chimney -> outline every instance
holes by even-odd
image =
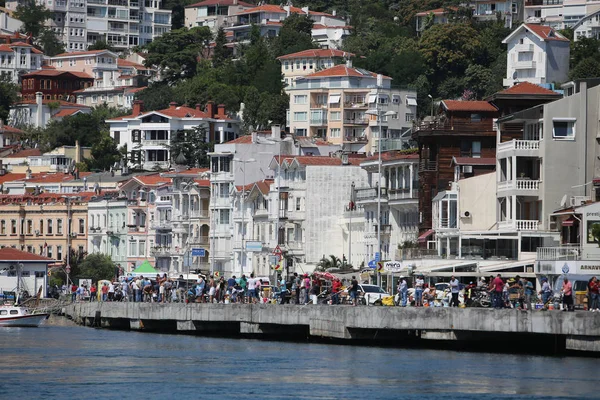
[[[198,111],[202,111],[201,105],[199,104],[195,104],[195,109]]]
[[[333,10],[332,12],[332,16],[334,16],[335,18],[336,14],[336,10]]]
[[[36,103],[37,107],[36,120],[36,127],[38,127],[42,128],[43,126],[43,94],[40,92],[36,92]]]
[[[281,137],[281,126],[279,125],[273,124],[275,125],[271,125],[271,135],[272,139],[277,139],[278,141]]]
[[[252,143],[257,143],[258,134],[257,133],[254,129],[251,134],[252,136]]]
[[[75,161],[76,163],[80,163],[81,161],[81,154],[82,150],[78,140],[76,140],[75,145]]]
[[[32,172],[29,167],[26,171],[26,179],[31,179],[32,177]]]
[[[132,112],[134,116],[138,116],[138,115],[142,114],[144,107],[144,102],[141,100],[135,100],[133,103],[133,110]]]
[[[215,114],[214,111],[214,102],[210,101],[208,101],[206,105],[206,113],[208,114],[209,118],[213,118]]]
[[[232,5],[237,6],[238,4],[238,0],[233,0]]]
[[[226,117],[225,106],[224,104],[219,104],[217,108],[217,116],[222,117]]]
[[[175,102],[170,102],[169,104],[169,108],[172,109],[176,108],[177,107],[177,103]]]
[[[309,15],[309,8],[307,5],[306,7],[302,7],[301,10],[302,11],[307,15]]]
[[[348,68],[352,68],[352,61],[349,57],[346,61],[346,67]]]

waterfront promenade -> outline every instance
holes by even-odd
[[[600,314],[579,311],[575,312],[502,310],[471,308],[424,308],[328,306],[259,305],[245,304],[171,304],[148,303],[84,302],[68,305],[63,310],[64,314],[83,325],[119,329],[238,336],[236,335],[286,339],[331,339],[342,343],[367,340],[385,344],[400,345],[406,342],[440,341],[468,346],[477,343],[484,346],[497,347],[502,343],[508,346],[529,343],[533,346],[546,345],[553,347],[547,353],[569,350],[600,352]]]

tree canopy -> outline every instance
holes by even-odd
[[[115,277],[115,266],[110,256],[103,254],[96,253],[88,255],[80,262],[77,277],[90,279],[94,282],[98,282],[99,280],[112,279]]]

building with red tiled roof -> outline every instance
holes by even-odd
[[[347,59],[353,58],[355,54],[335,49],[310,49],[285,55],[278,58],[281,63],[281,69],[284,81],[287,87],[293,87],[296,79],[312,74],[320,70],[330,68],[337,64],[345,63]]]
[[[237,138],[240,130],[240,121],[229,116],[223,104],[216,106],[210,101],[203,109],[199,104],[194,107],[172,103],[166,109],[151,111],[144,111],[142,101],[136,101],[133,105],[132,114],[105,121],[110,125],[110,133],[119,145],[134,149],[130,160],[131,166],[136,166],[145,170],[167,169],[174,164],[178,154],[172,155],[170,149],[173,132],[193,130],[199,127],[204,128],[207,141],[223,142]],[[156,123],[168,124],[168,129],[156,130]]]
[[[208,26],[215,34],[219,28],[225,26],[227,21],[234,19],[236,15],[245,10],[250,9],[255,7],[255,5],[241,0],[205,0],[200,2],[189,5],[185,7],[185,16],[184,23],[187,28],[192,28],[198,26]]]
[[[0,75],[9,77],[15,83],[20,83],[20,75],[37,71],[42,69],[43,53],[39,50],[30,44],[31,40],[29,38],[6,35],[0,35],[0,59],[7,62],[0,62]]]
[[[426,28],[432,24],[446,24],[451,22],[449,18],[449,14],[458,10],[458,7],[446,7],[428,10],[416,13],[415,16],[416,23],[415,23],[417,34],[421,34]]]
[[[32,156],[38,156],[42,154],[41,150],[36,148],[34,149],[26,149],[18,151],[9,155],[5,156],[5,158],[26,158]]]
[[[535,84],[542,84],[567,81],[569,69],[570,51],[570,41],[550,26],[531,24],[521,24],[501,42],[508,46],[507,59],[507,73],[503,83],[506,88],[521,82],[529,82]]]
[[[3,121],[0,118],[0,148],[4,148],[19,144],[21,135],[25,132],[17,128],[13,127],[9,125],[5,125]]]
[[[12,124],[19,126],[26,126],[45,127],[49,121],[55,118],[59,119],[69,115],[73,115],[77,111],[85,113],[91,113],[90,107],[83,105],[77,104],[73,102],[65,101],[66,97],[59,99],[63,95],[46,95],[52,98],[47,98],[40,92],[36,92],[34,99],[25,99],[11,106],[10,115],[10,120]]]
[[[500,111],[502,115],[508,115],[518,111],[524,110],[542,104],[554,101],[562,98],[562,94],[558,92],[548,89],[539,85],[528,82],[520,82],[515,85],[489,96],[486,100],[495,105]]]
[[[5,273],[0,273],[0,287],[5,288],[5,290],[19,287],[34,296],[39,289],[42,297],[46,297],[46,293],[48,274],[48,265],[54,264],[54,259],[44,256],[25,251],[19,249],[27,250],[24,245],[13,244],[14,247],[6,247],[0,248],[0,271],[10,271]]]
[[[493,105],[486,101],[472,101],[450,100],[442,100],[441,105],[445,110],[452,112],[496,112],[497,108]]]
[[[92,86],[94,81],[93,77],[85,72],[75,71],[69,71],[46,69],[42,69],[31,73],[23,75],[21,79],[22,85],[21,91],[23,99],[31,100],[35,100],[36,93],[42,93],[45,100],[69,100],[74,101],[73,93],[77,90]]]

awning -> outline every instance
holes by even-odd
[[[377,98],[376,94],[369,94],[368,99],[368,103],[371,104],[376,102],[376,96]]]
[[[571,216],[562,222],[562,226],[564,227],[568,227],[573,226],[576,220]]]
[[[329,104],[335,104],[340,103],[341,97],[341,95],[339,94],[333,94],[329,96]]]
[[[415,97],[410,96],[406,96],[406,102],[408,106],[417,106],[417,101]]]
[[[433,229],[429,229],[418,237],[418,242],[425,242],[429,236],[431,236],[434,232],[434,230]]]

